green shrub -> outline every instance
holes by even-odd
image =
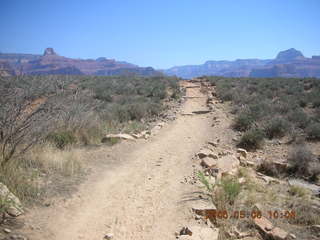
[[[306,130],[307,136],[309,140],[320,140],[320,123],[314,123],[312,124],[306,128]]]
[[[241,190],[241,185],[236,179],[232,178],[226,178],[221,180],[221,186],[226,196],[227,201],[231,204],[233,204],[235,200],[239,194]]]
[[[249,129],[251,129],[250,128],[254,122],[254,119],[250,112],[244,111],[246,112],[241,112],[235,119],[233,126],[233,128],[239,131],[245,131]]]
[[[208,180],[204,174],[203,172],[199,171],[198,174],[199,181],[206,187],[207,191],[212,192],[214,187]]]
[[[230,91],[221,91],[221,93],[219,93],[220,98],[224,101],[232,101],[233,99],[233,93],[230,89]]]
[[[67,146],[76,143],[76,138],[72,132],[70,131],[62,131],[58,132],[55,132],[51,133],[47,136],[47,140],[53,143],[56,147],[60,149],[64,149]]]
[[[289,128],[289,123],[285,120],[281,118],[274,118],[269,122],[265,128],[265,132],[267,137],[271,139],[275,137],[284,137],[287,132]]]
[[[241,138],[239,143],[238,146],[247,150],[254,150],[260,148],[263,142],[265,136],[264,132],[260,129],[251,129],[244,133],[244,134]]]
[[[296,124],[297,126],[298,127],[303,129],[307,127],[309,123],[310,120],[307,114],[301,110],[299,109],[295,110],[294,110],[289,113],[289,120]]]
[[[101,142],[107,144],[105,145],[111,146],[120,142],[120,139],[119,138],[115,138],[113,137],[109,138],[103,137],[105,138],[102,138]]]

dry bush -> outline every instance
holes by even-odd
[[[83,169],[84,161],[83,156],[83,151],[80,149],[72,148],[61,151],[53,146],[49,145],[42,146],[38,146],[31,150],[27,160],[29,165],[35,167],[41,171],[49,175],[57,174],[61,174],[65,176],[73,176],[81,173]]]
[[[265,174],[265,175],[277,177],[279,176],[279,171],[274,163],[270,160],[263,160],[259,166],[258,165],[257,171],[258,171]]]
[[[40,141],[44,136],[43,132],[48,132],[50,125],[50,121],[54,115],[54,109],[47,97],[37,98],[35,99],[29,89],[5,88],[0,86],[0,132],[0,156],[1,166],[3,169],[7,163],[12,159],[21,155]]]
[[[320,171],[320,163],[306,145],[302,144],[303,145],[296,146],[292,149],[289,155],[288,160],[288,161],[290,165],[289,171],[294,174],[298,176],[301,176],[307,178],[311,180],[317,178],[318,175],[319,177]]]

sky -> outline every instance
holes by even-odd
[[[232,60],[240,58],[258,58],[267,59],[274,58],[279,51],[293,47],[303,52],[305,56],[320,55],[320,0],[173,0],[0,0],[0,51],[14,53],[29,53],[42,54],[45,48],[52,46],[59,55],[75,58],[92,58],[105,57],[128,62],[143,66],[150,66],[162,69],[180,65],[193,64],[201,64],[208,60]]]

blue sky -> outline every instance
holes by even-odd
[[[0,27],[1,31],[0,44],[0,52],[41,53],[47,47],[53,47],[60,55],[76,58],[96,58],[102,56],[130,62],[143,66],[152,66],[156,68],[166,68],[177,65],[194,64],[200,64],[208,60],[231,60],[239,58],[274,58],[279,51],[293,47],[302,51],[306,56],[320,55],[320,0],[223,0],[219,1],[207,0],[74,0],[0,0]]]

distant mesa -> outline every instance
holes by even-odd
[[[43,56],[53,55],[57,55],[53,48],[46,48],[44,52]]]
[[[172,76],[176,76],[184,78],[188,78],[199,77],[204,75],[213,76],[236,77],[255,77],[259,78],[264,77],[264,78],[277,77],[315,77],[320,78],[320,56],[312,56],[312,58],[304,57],[301,51],[295,49],[295,48],[291,48],[278,53],[275,59],[240,59],[233,61],[208,61],[200,65],[194,65],[178,66],[162,71],[166,74]]]
[[[304,58],[304,55],[299,51],[293,48],[290,48],[290,49],[283,51],[279,52],[276,58],[276,60],[287,61]]]
[[[46,48],[43,55],[12,53],[0,53],[0,66],[1,76],[20,75],[20,74],[29,75],[50,75],[54,74],[75,75],[102,75],[106,76],[117,75],[131,75],[154,76],[160,76],[162,73],[151,68],[144,68],[136,65],[121,61],[117,61],[113,59],[109,59],[104,57],[101,57],[95,60],[91,59],[75,59],[57,55],[53,48]]]

